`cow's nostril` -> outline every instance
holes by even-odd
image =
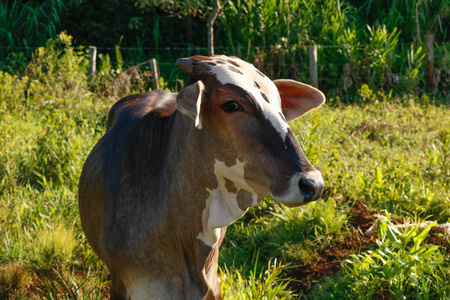
[[[315,192],[315,188],[314,183],[307,179],[302,177],[299,182],[299,187],[301,192],[305,199],[305,203],[307,201],[313,200],[311,198],[314,196]]]

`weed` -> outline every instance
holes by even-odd
[[[278,263],[276,259],[273,261],[269,261],[266,271],[258,271],[257,258],[253,268],[248,277],[241,275],[242,271],[234,268],[228,269],[225,265],[224,269],[219,269],[222,293],[224,298],[229,299],[267,300],[272,299],[295,299],[296,295],[292,291],[286,290],[287,285],[289,281],[286,279],[281,277],[281,275],[286,266]]]

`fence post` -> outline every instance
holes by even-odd
[[[434,37],[433,34],[427,34],[426,38],[427,40],[428,63],[427,70],[428,79],[428,83],[430,91],[434,93],[435,92],[434,71],[434,56],[433,41]]]
[[[154,57],[153,59],[150,60],[150,66],[152,74],[152,78],[153,88],[154,90],[159,89],[159,69],[157,61]]]
[[[88,74],[89,76],[93,76],[95,74],[96,68],[96,64],[97,48],[94,46],[89,46],[89,65]]]
[[[312,85],[313,86],[317,88],[318,88],[318,75],[317,56],[317,45],[312,45],[309,47],[310,59],[310,64],[309,62],[310,68],[310,73]]]

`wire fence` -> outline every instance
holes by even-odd
[[[342,71],[349,61],[344,59],[338,62],[334,58],[330,57],[330,50],[336,50],[332,53],[339,53],[339,51],[348,51],[350,46],[353,50],[359,51],[361,56],[365,55],[364,51],[372,45],[368,44],[348,45],[350,44],[340,44],[338,45],[295,45],[283,47],[279,45],[272,46],[269,48],[247,47],[243,45],[234,47],[227,47],[219,46],[215,47],[215,52],[230,55],[236,55],[251,61],[251,56],[256,57],[260,54],[275,53],[272,58],[282,58],[281,61],[277,61],[276,66],[268,59],[264,65],[268,67],[277,67],[281,70],[287,70],[295,68],[301,69],[303,78],[317,86],[320,84],[329,84],[336,85],[342,81],[342,76],[331,76],[327,70],[333,69]],[[102,46],[96,47],[96,53],[103,55],[107,54],[111,57],[115,57],[118,50],[123,55],[120,63],[126,67],[145,65],[155,58],[158,60],[158,64],[161,68],[165,82],[178,84],[180,80],[177,75],[173,76],[173,72],[168,70],[179,70],[175,62],[177,58],[186,57],[193,55],[207,55],[208,51],[208,47],[202,47],[186,45],[179,46],[161,47],[110,47]],[[440,49],[431,55],[434,60],[442,61],[446,64],[448,60],[448,50],[450,43],[446,42],[434,43],[436,49]],[[412,46],[416,49],[422,47],[423,54],[428,50],[426,44],[410,42],[400,42],[396,44],[396,49],[403,49],[400,51],[408,51]],[[41,47],[16,47],[0,46],[0,50],[15,51],[17,52],[24,51],[32,52]],[[311,59],[311,51],[315,46],[315,51],[320,51],[322,57],[316,55],[316,59]],[[91,62],[90,69],[98,64],[96,58],[91,56]],[[408,57],[404,54],[404,65],[408,64]],[[294,58],[289,58],[284,60],[284,56],[294,55]],[[113,61],[113,65],[119,63],[118,61]],[[315,69],[317,74],[310,73]],[[296,56],[295,57],[295,53],[300,53]]]
[[[208,51],[208,47],[195,46],[191,46],[188,45],[184,46],[178,46],[156,47],[118,47],[122,50],[126,50],[139,51],[143,50],[160,51],[185,50],[194,49],[199,50]],[[331,45],[309,44],[307,45],[301,45],[289,46],[292,48],[304,48],[306,49],[311,46],[315,45],[319,48],[339,48],[348,47],[348,44]],[[43,46],[24,46],[20,47],[0,46],[0,49],[7,49],[14,50],[12,49],[23,50],[35,50]],[[214,49],[217,50],[231,51],[237,48],[249,48],[245,46],[227,47],[221,46],[215,46]],[[414,45],[417,46],[423,46],[425,45],[415,42],[400,42],[396,45],[401,47]],[[101,51],[112,51],[116,49],[116,47],[98,46],[97,45],[97,49]],[[349,45],[355,47],[358,49],[364,49],[370,44],[360,44],[356,45]],[[450,42],[443,42],[439,43],[435,43],[436,46],[446,46],[450,45]]]

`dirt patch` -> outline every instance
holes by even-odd
[[[425,241],[429,244],[437,245],[442,246],[443,249],[445,249],[446,253],[450,255],[450,238],[448,234],[444,228],[434,227],[432,228],[431,228],[428,236]]]
[[[300,295],[307,291],[319,280],[324,277],[328,277],[340,271],[340,262],[351,254],[366,250],[376,243],[377,236],[374,232],[369,235],[363,235],[378,219],[373,215],[378,214],[383,215],[383,211],[371,210],[368,204],[363,200],[355,200],[349,211],[349,223],[353,228],[352,233],[345,239],[338,243],[334,243],[319,255],[320,258],[313,264],[308,264],[304,265],[300,264],[295,265],[286,272],[286,277],[293,279],[287,287],[294,290]],[[448,254],[450,251],[449,237],[443,228],[435,227],[430,230],[429,235],[426,240],[427,243],[442,246]],[[391,222],[395,224],[404,224],[404,219],[391,218]],[[389,297],[382,299],[390,299]],[[349,201],[348,199],[343,201]]]
[[[358,228],[365,232],[372,226],[377,219],[372,215],[381,213],[375,210],[370,210],[368,204],[363,200],[357,200],[354,204],[349,213],[349,222],[353,227]]]
[[[360,231],[354,230],[351,236],[348,237],[341,242],[333,244],[325,251],[320,254],[320,259],[316,261],[316,263],[309,265],[295,265],[287,271],[286,276],[295,280],[289,283],[288,288],[295,290],[300,294],[306,291],[315,283],[319,280],[324,277],[330,276],[336,273],[340,270],[340,262],[351,254],[353,253],[357,253],[361,250],[365,250],[369,248],[371,244],[375,244],[376,239],[375,233],[367,237],[361,234]]]

